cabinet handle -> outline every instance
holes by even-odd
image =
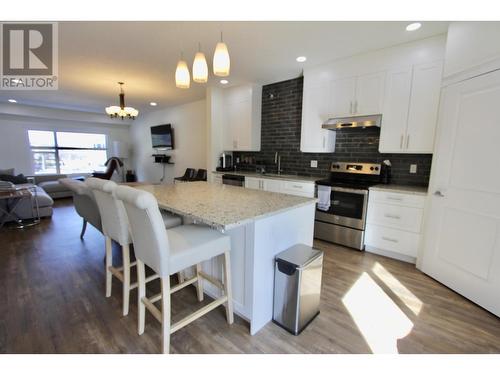
[[[406,145],[406,149],[408,149],[409,148],[410,136],[408,133],[407,138]]]
[[[325,137],[323,134],[323,150],[325,147]]]
[[[354,102],[350,101],[350,114],[353,114],[353,103]]]
[[[404,198],[393,196],[387,196],[385,197],[389,200],[398,201],[402,201],[403,199]]]
[[[358,103],[356,99],[354,109],[354,113],[357,113],[358,111]]]
[[[403,147],[403,144],[404,136],[405,135],[401,134],[400,141],[400,149],[404,148]]]
[[[396,239],[391,238],[383,236],[382,238],[383,240],[395,243],[396,243],[400,242]]]
[[[401,217],[397,215],[389,214],[385,214],[384,216],[388,218],[397,219],[401,219]]]
[[[302,189],[303,187],[299,185],[292,185],[293,188]]]

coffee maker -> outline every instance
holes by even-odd
[[[231,170],[232,168],[232,155],[224,153],[223,151],[219,159],[219,164],[217,168],[215,168],[219,171],[224,171]]]

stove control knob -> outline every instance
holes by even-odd
[[[373,171],[374,169],[374,167],[370,167],[370,170]]]
[[[377,167],[375,167],[375,171],[378,171],[380,169]]]

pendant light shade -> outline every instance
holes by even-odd
[[[224,77],[229,76],[230,70],[230,59],[227,46],[222,40],[222,32],[221,35],[221,40],[216,46],[213,59],[213,71],[216,76]]]
[[[194,59],[192,71],[193,75],[193,81],[197,82],[198,83],[206,83],[208,80],[208,67],[205,56],[203,52],[199,51],[200,52],[197,52]]]
[[[188,89],[190,86],[190,75],[188,67],[186,61],[180,59],[177,65],[175,76],[176,83],[176,87],[184,89]]]

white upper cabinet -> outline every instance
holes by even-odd
[[[300,150],[303,152],[333,152],[335,148],[335,141],[336,133],[329,130],[322,129],[322,125],[329,116],[329,98],[330,88],[328,84],[322,84],[304,89],[303,96],[302,119],[301,134],[301,143]]]
[[[432,153],[434,146],[434,139],[437,122],[440,93],[443,67],[442,61],[432,63],[416,65],[413,69],[413,76],[408,119],[408,125],[405,148],[406,152],[413,153]]]
[[[356,80],[356,93],[353,105],[353,110],[352,114],[357,115],[365,115],[380,114],[382,111],[382,107],[384,99],[385,72],[377,73],[358,76]]]
[[[386,89],[381,130],[380,136],[379,151],[389,153],[402,152],[406,133],[411,90],[412,72],[412,68],[409,67],[388,72],[387,77]]]
[[[356,77],[349,77],[347,78],[338,79],[330,82],[330,89],[329,96],[327,96],[328,105],[325,111],[328,116],[326,117],[335,116],[349,116],[353,114],[356,90]]]
[[[434,135],[436,127],[443,65],[441,60],[436,62],[420,64],[398,70],[390,71],[387,75],[387,79],[379,148],[380,153],[433,153]]]
[[[224,122],[223,130],[224,150],[229,151],[260,151],[261,125],[261,112],[262,90],[261,86],[257,85],[244,85],[226,89],[224,93],[224,102],[223,106]]]

